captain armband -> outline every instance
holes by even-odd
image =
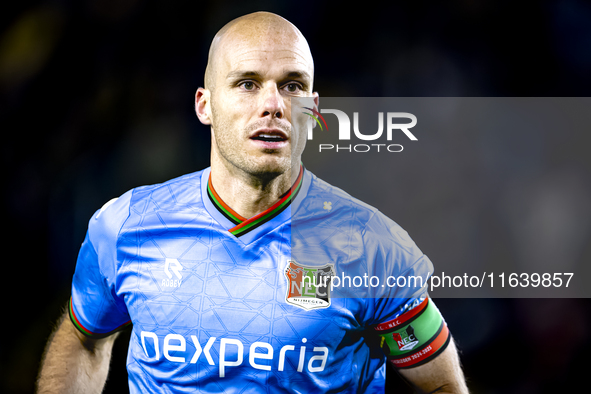
[[[419,305],[390,321],[378,325],[374,328],[381,338],[380,343],[390,362],[397,368],[407,368],[419,366],[433,359],[445,349],[449,343],[451,336],[443,317],[433,302],[427,297]]]

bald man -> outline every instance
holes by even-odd
[[[67,311],[49,343],[38,382],[39,393],[101,393],[107,376],[113,342],[121,329],[133,325],[127,361],[130,392],[230,392],[384,392],[386,362],[390,361],[419,392],[467,393],[454,344],[445,322],[422,284],[410,286],[392,293],[358,293],[359,297],[337,297],[337,292],[317,283],[340,274],[419,277],[425,279],[433,272],[431,262],[396,223],[345,193],[321,181],[303,167],[300,159],[305,145],[306,115],[290,106],[293,98],[307,98],[317,107],[319,95],[312,90],[314,67],[307,41],[296,27],[277,15],[261,12],[239,18],[222,27],[211,44],[204,88],[198,88],[194,107],[201,122],[211,126],[211,167],[161,184],[136,188],[105,204],[90,220],[87,236],[80,250]]]

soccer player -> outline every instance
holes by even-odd
[[[421,282],[433,272],[431,262],[398,225],[377,211],[313,176],[300,162],[306,136],[306,115],[292,108],[291,99],[310,98],[317,107],[319,94],[313,92],[313,60],[305,38],[295,26],[277,15],[261,12],[240,17],[220,29],[210,48],[204,88],[198,88],[194,104],[199,121],[211,126],[211,167],[158,185],[136,188],[105,204],[90,220],[88,232],[80,251],[67,312],[47,346],[38,383],[39,393],[100,393],[106,380],[112,346],[118,331],[132,323],[127,365],[131,393],[233,392],[384,392],[386,362],[391,362],[407,380],[421,392],[468,393],[448,327]],[[345,298],[328,285],[351,275],[416,279],[414,284],[351,296],[343,283]]]

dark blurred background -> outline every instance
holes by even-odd
[[[193,104],[195,90],[202,85],[209,44],[216,31],[228,21],[251,11],[268,10],[282,15],[299,27],[310,43],[316,66],[315,88],[323,96],[448,96],[588,96],[591,91],[591,3],[573,0],[524,2],[459,0],[444,2],[360,2],[300,1],[296,2],[236,1],[45,0],[4,3],[0,15],[0,123],[2,131],[4,245],[2,297],[5,301],[0,340],[0,393],[32,393],[44,345],[67,300],[78,249],[84,237],[89,218],[103,203],[138,185],[156,183],[209,165],[209,131],[194,117]],[[483,138],[479,156],[467,147],[454,153],[454,168],[465,169],[484,163],[484,179],[502,180],[486,190],[486,197],[452,229],[457,247],[443,233],[440,241],[429,220],[442,218],[456,202],[448,186],[445,196],[438,196],[438,179],[418,180],[410,175],[400,180],[400,213],[393,215],[435,263],[450,249],[480,246],[491,259],[503,259],[516,254],[535,260],[538,243],[554,237],[552,230],[538,240],[518,237],[532,229],[569,228],[578,237],[562,241],[556,250],[569,252],[555,258],[588,262],[590,225],[589,202],[591,166],[585,150],[591,140],[588,136],[570,136],[570,145],[562,145],[561,129],[550,135],[533,136],[542,150],[535,160],[528,160],[527,140],[520,145],[518,137]],[[579,392],[587,386],[591,324],[589,299],[439,299],[438,303],[462,351],[462,359],[473,393],[553,393]],[[127,332],[117,343],[106,393],[127,392],[125,361]],[[513,184],[524,178],[511,179],[512,167],[523,176],[523,165],[532,176],[517,196],[503,194],[503,185]],[[409,391],[390,370],[389,387],[402,393]],[[524,157],[508,163],[499,144],[510,143],[513,157]],[[429,192],[428,199],[412,192],[417,185]],[[526,203],[530,195],[536,196],[533,209]],[[463,173],[450,171],[450,182]],[[510,203],[513,196],[523,203],[515,207]],[[539,217],[536,212],[559,212]],[[573,152],[563,146],[578,146]]]

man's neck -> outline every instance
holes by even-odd
[[[291,169],[275,177],[271,178],[258,177],[236,169],[229,169],[221,163],[216,163],[212,160],[211,173],[211,179],[214,189],[223,201],[237,213],[245,218],[250,218],[268,209],[274,204],[290,189],[297,178],[300,168],[300,164],[294,164]]]

